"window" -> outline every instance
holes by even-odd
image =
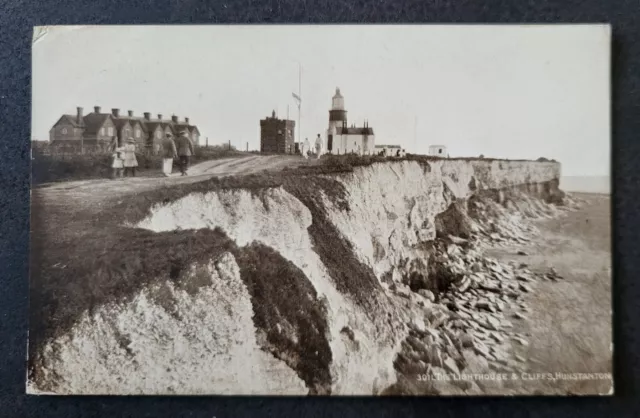
[[[140,129],[137,129],[136,127],[135,132],[135,138],[140,138]]]
[[[104,136],[105,134],[105,129],[103,126],[100,130],[100,134]]]
[[[108,136],[112,136],[113,134],[113,127],[109,127],[108,126],[107,131]]]
[[[439,149],[438,152],[440,154],[442,154],[442,149]]]
[[[67,134],[68,132],[67,128],[62,128],[61,132],[63,133],[61,134]]]

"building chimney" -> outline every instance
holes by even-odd
[[[99,106],[94,106],[94,112],[96,113],[100,113],[101,107]]]
[[[177,123],[178,123],[178,116],[174,115],[172,117],[172,122]]]
[[[151,115],[150,112],[144,112],[144,119],[146,120],[150,120]]]
[[[189,124],[189,118],[187,117],[185,117],[185,123],[188,124]]]
[[[83,120],[83,108],[81,107],[77,107],[77,122],[78,124],[82,124]]]
[[[159,120],[162,120],[162,114],[159,114],[157,115]]]
[[[129,117],[133,117],[134,116],[134,112],[132,110],[128,110],[128,115]]]
[[[119,109],[115,108],[113,108],[112,111],[113,116],[117,118],[119,117]]]

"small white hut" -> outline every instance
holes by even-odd
[[[431,145],[430,147],[429,145],[428,155],[433,156],[441,157],[444,158],[448,158],[447,150],[446,146],[442,145]]]

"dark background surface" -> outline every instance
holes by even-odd
[[[336,415],[357,417],[466,415],[483,416],[623,416],[639,409],[640,343],[636,321],[640,319],[637,277],[640,258],[638,179],[637,165],[640,148],[640,7],[639,1],[575,0],[563,1],[541,0],[433,0],[426,2],[415,0],[342,1],[338,0],[285,0],[275,1],[235,0],[208,2],[193,0],[150,0],[42,1],[0,0],[0,11],[0,235],[0,416],[77,417],[99,416],[116,417],[234,417],[319,416]],[[30,84],[32,26],[60,24],[217,23],[366,23],[612,23],[613,35],[613,196],[615,381],[617,396],[605,398],[466,398],[446,399],[334,398],[112,397],[38,397],[25,395],[25,379],[28,301]]]

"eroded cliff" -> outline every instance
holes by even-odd
[[[79,315],[67,329],[45,340],[37,353],[29,390],[60,393],[307,394],[371,395],[383,393],[396,384],[403,365],[398,363],[413,329],[422,332],[435,325],[436,300],[454,279],[437,255],[440,241],[451,236],[480,241],[508,213],[532,217],[546,211],[546,203],[562,203],[562,192],[558,190],[560,167],[558,163],[474,160],[440,160],[427,162],[405,161],[372,164],[346,173],[300,175],[286,172],[252,183],[204,183],[149,206],[144,216],[124,226],[150,242],[171,239],[191,256],[166,271],[139,267],[128,275],[148,275],[127,298],[93,307]]]

